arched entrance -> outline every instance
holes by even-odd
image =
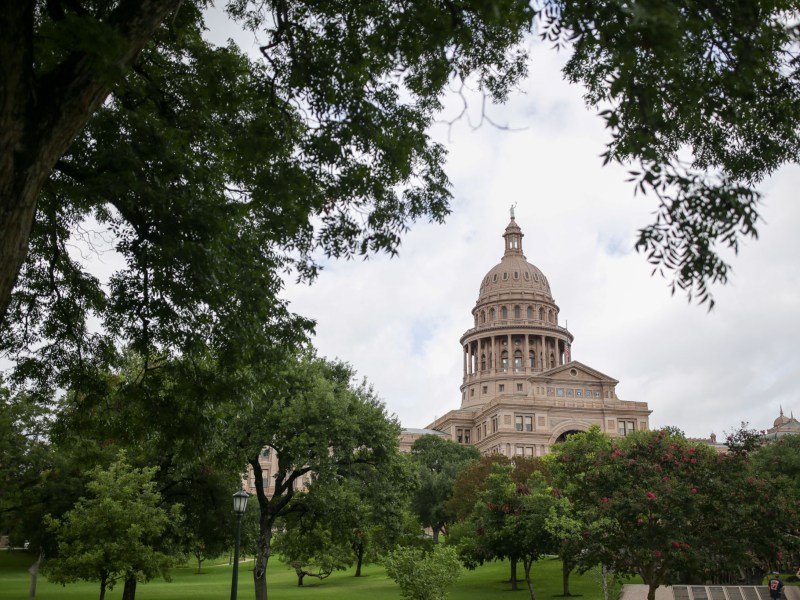
[[[574,434],[581,433],[585,433],[585,431],[575,429],[571,429],[561,433],[556,439],[554,443],[561,443],[566,441],[567,437]]]

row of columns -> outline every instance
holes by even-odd
[[[505,372],[540,372],[568,362],[569,346],[567,341],[557,337],[538,334],[532,336],[528,334],[522,335],[523,343],[518,347],[513,344],[514,334],[490,336],[471,341],[463,346],[463,371],[465,380],[478,372],[501,373],[503,368],[501,363],[503,349],[507,350],[508,356],[508,365]],[[515,353],[518,348],[522,354],[522,364],[518,368],[515,364]],[[534,354],[535,363],[532,368],[529,361],[531,350]],[[486,359],[485,368],[482,368],[482,354]],[[505,339],[506,346],[501,345]]]

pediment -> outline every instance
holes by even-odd
[[[616,385],[619,381],[578,361],[572,361],[567,363],[543,372],[535,376],[530,378],[531,380],[564,381],[574,381],[600,383]]]

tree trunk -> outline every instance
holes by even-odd
[[[28,571],[30,575],[29,594],[28,594],[30,598],[34,598],[36,594],[37,580],[38,572],[41,565],[43,561],[44,557],[42,551],[40,553],[35,563],[34,563],[29,567]]]
[[[533,562],[529,557],[523,557],[523,564],[525,579],[529,592],[531,600],[536,600],[536,597],[530,574]]]
[[[0,72],[0,323],[5,319],[16,280],[28,253],[28,245],[41,188],[51,175],[56,164],[107,96],[111,88],[111,81],[100,73],[84,53],[72,52],[45,74],[34,74],[35,15],[33,2],[5,2],[0,13],[0,53],[5,67]],[[105,68],[109,73],[116,67],[125,70],[132,64],[162,21],[180,5],[181,0],[127,0],[120,2],[103,22],[119,35],[119,44],[105,55]]]
[[[361,574],[362,569],[364,550],[364,545],[362,541],[361,543],[357,544],[356,554],[357,558],[357,564],[356,568],[355,577],[361,577],[362,573]]]
[[[297,568],[296,572],[298,580],[297,585],[299,586],[303,586],[303,581],[306,573],[302,570]]]
[[[510,571],[511,591],[518,591],[517,576],[517,571],[518,559],[512,558],[510,561]]]
[[[100,586],[100,593],[99,600],[104,600],[105,595],[106,591],[107,579],[107,573],[102,573],[101,577]]]
[[[32,230],[39,192],[46,177],[37,182],[17,181],[22,176],[17,176],[11,181],[0,181],[0,323],[5,319],[14,286],[21,268],[27,256],[29,239]]]
[[[135,596],[137,584],[137,579],[135,574],[128,574],[125,579],[122,597],[122,600],[135,600]]]
[[[562,560],[562,578],[563,596],[571,596],[569,585],[569,579],[572,568],[567,561]]]
[[[272,531],[270,522],[259,535],[258,548],[253,573],[255,589],[255,596],[256,600],[267,600],[268,594],[266,576],[267,567],[270,554],[270,550]]]
[[[433,542],[436,544],[440,543],[439,540],[441,533],[444,533],[445,529],[445,523],[439,523],[432,526],[432,534]]]
[[[647,599],[650,600],[655,600],[655,597],[656,591],[659,586],[659,584],[654,584],[650,583],[648,588],[648,592]]]

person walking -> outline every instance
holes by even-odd
[[[781,600],[782,593],[784,586],[784,584],[780,578],[780,574],[777,572],[773,572],[773,577],[769,580],[768,584],[770,596],[772,600]]]

